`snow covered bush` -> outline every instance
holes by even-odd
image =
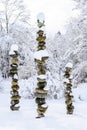
[[[76,84],[82,83],[86,83],[87,81],[87,61],[83,61],[85,62],[82,62],[76,66],[76,67],[73,71],[74,79],[74,83],[76,87],[78,85]]]
[[[74,100],[75,102],[82,101],[87,101],[87,83],[82,83],[78,84],[77,88],[74,88],[73,90]]]

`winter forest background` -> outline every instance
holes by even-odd
[[[36,35],[37,29],[37,25],[33,26],[29,23],[31,16],[30,12],[25,8],[22,0],[0,0],[0,4],[2,8],[0,8],[0,90],[2,91],[7,89],[6,86],[2,87],[3,81],[6,82],[10,80],[9,74],[10,66],[10,62],[9,51],[12,44],[17,44],[19,48],[19,68],[18,72],[19,76],[19,80],[21,95],[27,98],[32,98],[34,97],[34,93],[37,81],[36,76],[37,69],[36,65],[34,61],[34,53],[36,52],[37,48]],[[64,96],[64,89],[63,80],[65,65],[70,61],[73,65],[72,73],[73,77],[73,88],[77,88],[78,85],[82,83],[86,83],[87,81],[87,1],[85,0],[73,0],[77,3],[75,9],[73,10],[77,10],[81,11],[77,18],[71,18],[64,28],[65,28],[66,31],[63,35],[60,30],[53,36],[55,37],[51,37],[46,34],[47,38],[46,39],[46,44],[47,50],[49,54],[49,58],[46,63],[47,79],[48,96],[49,98],[58,99]]]

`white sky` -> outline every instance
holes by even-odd
[[[43,12],[45,15],[45,23],[47,31],[51,33],[51,32],[55,32],[54,33],[58,31],[59,30],[63,30],[63,25],[65,25],[67,20],[68,20],[69,17],[73,15],[72,12],[72,8],[73,8],[75,3],[70,0],[24,0],[26,4],[26,5],[30,11],[31,13],[31,24],[36,24],[36,18],[38,13]]]

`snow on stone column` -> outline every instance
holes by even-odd
[[[10,75],[12,78],[12,84],[11,89],[12,89],[10,93],[11,93],[12,97],[11,95],[11,104],[10,109],[13,110],[19,110],[20,106],[16,105],[19,103],[20,96],[18,91],[19,87],[18,82],[18,46],[15,44],[14,43],[11,47],[9,54],[11,58],[11,63],[10,67],[11,67],[10,71]]]
[[[36,98],[37,107],[37,111],[38,115],[37,118],[44,117],[44,113],[45,113],[48,107],[46,103],[45,99],[47,95],[47,93],[48,91],[43,88],[45,88],[47,83],[46,80],[46,71],[45,67],[46,63],[45,65],[45,60],[47,60],[49,56],[48,57],[48,52],[47,54],[45,43],[46,45],[45,39],[46,41],[46,35],[44,34],[45,30],[44,25],[45,27],[44,23],[45,23],[44,15],[43,13],[39,13],[37,17],[37,21],[38,27],[37,37],[36,40],[38,44],[37,48],[37,52],[36,52],[34,57],[35,61],[37,64],[38,71],[37,74],[38,75],[37,78],[37,86],[35,94]]]
[[[72,92],[72,78],[71,71],[73,66],[72,63],[68,63],[65,67],[65,71],[64,78],[65,76],[64,82],[65,88],[66,86],[65,91],[65,99],[66,101],[65,100],[67,110],[67,114],[73,114],[74,108],[72,101],[73,97]]]

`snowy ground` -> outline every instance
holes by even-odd
[[[45,117],[38,119],[34,118],[37,116],[36,108],[36,104],[34,100],[35,99],[27,99],[21,98],[20,102],[20,106],[21,106],[19,111],[11,111],[10,108],[10,95],[7,91],[4,91],[0,92],[0,130],[83,130],[87,130],[87,102],[86,98],[85,100],[75,100],[74,103],[75,108],[74,113],[73,115],[67,115],[66,112],[66,107],[64,101],[64,99],[56,100],[47,100],[47,103],[49,107],[46,113],[46,117]],[[74,91],[75,95],[77,94]],[[5,85],[7,84],[5,83],[4,83]],[[81,92],[83,91],[81,90],[80,90]],[[80,94],[79,92],[78,96]],[[77,99],[77,97],[75,98]],[[8,90],[9,92],[9,89]]]
[[[73,115],[66,115],[66,111],[64,101],[62,100],[51,100],[47,101],[47,102],[49,106],[47,113],[46,111],[46,116],[45,118],[37,119],[34,117],[37,116],[36,107],[35,101],[33,100],[25,99],[21,99],[20,105],[21,107],[19,111],[12,111],[9,109],[10,103],[10,95],[6,94],[0,94],[0,126],[0,130],[29,130],[27,129],[36,130],[71,130],[87,130],[87,102],[83,101],[81,101],[74,103],[75,107],[75,110]]]

